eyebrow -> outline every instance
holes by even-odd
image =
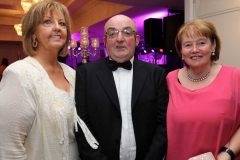
[[[52,16],[45,15],[43,18],[52,18]]]
[[[131,28],[134,32],[134,29],[132,27],[128,26],[126,28],[125,26],[122,30],[129,28]],[[106,30],[112,29],[117,30],[117,29],[113,27],[110,27]]]
[[[44,15],[43,19],[46,18],[53,19],[53,17],[51,16],[47,16],[49,15],[45,16]],[[64,17],[61,17],[57,20],[60,21],[65,21]]]
[[[111,28],[107,28],[106,32],[107,31],[110,29],[115,29],[117,28],[109,27]]]
[[[206,42],[208,40],[206,39],[200,39],[194,42],[190,41],[182,42],[182,46],[183,45],[191,43],[199,43],[197,42],[202,41]]]

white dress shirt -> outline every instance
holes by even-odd
[[[122,120],[121,145],[120,143],[120,160],[135,160],[136,158],[136,145],[132,119],[132,109],[131,105],[132,91],[133,70],[134,69],[128,70],[122,68],[119,68],[115,71],[113,71],[113,74],[117,91],[120,105]],[[132,57],[131,62],[133,65],[133,59]]]

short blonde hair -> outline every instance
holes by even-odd
[[[202,36],[209,38],[212,43],[216,42],[215,55],[213,56],[211,56],[211,61],[217,61],[219,58],[221,46],[221,42],[219,36],[218,36],[216,28],[213,23],[210,22],[202,19],[196,19],[182,25],[177,34],[175,40],[175,46],[176,50],[180,57],[183,55],[181,55],[182,45],[182,39],[184,35],[189,36],[187,37]]]
[[[22,20],[22,40],[24,51],[30,56],[37,54],[36,50],[33,46],[33,39],[32,37],[38,25],[40,24],[44,17],[46,12],[48,11],[52,14],[56,14],[60,16],[64,16],[65,23],[66,25],[67,35],[67,39],[65,44],[61,50],[59,51],[58,55],[62,57],[66,56],[68,52],[68,43],[71,37],[71,23],[69,14],[68,10],[63,4],[49,0],[45,0],[40,2],[33,5],[30,9],[24,16]]]

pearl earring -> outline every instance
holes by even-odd
[[[213,50],[211,54],[213,55],[211,56],[215,56],[215,50]]]

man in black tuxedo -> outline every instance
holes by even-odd
[[[134,58],[135,47],[138,45],[140,38],[136,31],[136,25],[129,17],[122,15],[116,15],[108,20],[104,27],[105,33],[104,41],[109,57],[83,65],[76,70],[76,88],[75,93],[77,113],[85,122],[99,143],[98,149],[94,150],[88,145],[82,132],[81,131],[76,133],[81,160],[162,160],[166,152],[167,143],[166,126],[166,113],[168,101],[168,91],[166,82],[164,69],[156,65],[140,61]]]

